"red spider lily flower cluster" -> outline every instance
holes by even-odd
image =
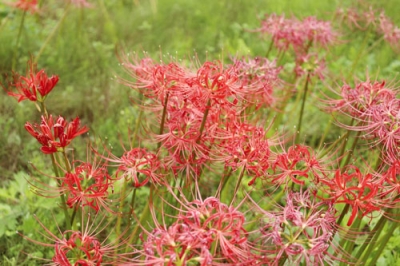
[[[384,13],[381,13],[379,17],[379,30],[383,35],[384,38],[395,50],[400,51],[400,47],[399,43],[400,39],[400,28],[395,25],[389,18],[384,15]]]
[[[22,10],[26,12],[29,12],[33,14],[37,12],[38,12],[38,1],[36,0],[18,0],[17,2],[13,3],[9,3],[9,5]]]
[[[247,92],[251,91],[253,93],[248,93],[244,95],[245,100],[254,104],[258,109],[261,105],[272,106],[276,100],[274,96],[274,88],[279,87],[282,81],[280,80],[278,76],[283,67],[277,67],[275,61],[270,61],[265,58],[256,58],[252,59],[250,58],[246,61],[244,58],[243,60],[235,59],[233,60],[239,72],[238,77],[242,80],[244,88]]]
[[[68,146],[74,138],[85,133],[89,130],[86,126],[80,127],[80,119],[76,118],[72,121],[68,123],[64,118],[60,116],[55,120],[51,114],[49,117],[42,116],[40,125],[36,124],[32,124],[28,122],[25,124],[25,128],[32,136],[36,138],[38,142],[42,145],[41,150],[43,153],[48,154],[54,153],[60,151],[64,151],[64,148]]]
[[[308,17],[301,21],[295,18],[287,19],[283,16],[279,16],[275,14],[267,15],[265,19],[261,21],[261,27],[257,30],[272,36],[273,45],[279,50],[287,51],[291,46],[297,54],[307,54],[311,44],[326,47],[335,42],[338,34],[332,29],[330,22],[317,20],[315,17]]]
[[[172,225],[168,226],[158,224],[153,211],[153,218],[157,227],[151,232],[147,232],[147,238],[143,239],[143,248],[139,253],[145,257],[145,261],[137,261],[133,265],[167,265],[177,264],[188,265],[192,263],[203,265],[253,265],[257,260],[256,256],[251,253],[251,246],[247,238],[248,234],[244,228],[245,216],[232,206],[228,206],[222,203],[217,198],[211,197],[204,200],[195,200],[191,202],[184,202],[181,211],[176,220]]]
[[[146,185],[150,180],[152,184],[161,184],[163,180],[162,181],[163,176],[159,172],[162,166],[160,161],[154,153],[149,152],[143,148],[134,148],[125,152],[120,158],[116,156],[112,155],[105,159],[116,164],[111,166],[118,168],[116,172],[116,178],[123,178],[126,180],[132,180],[132,185],[137,188],[141,187]]]
[[[113,184],[113,181],[108,173],[108,168],[104,165],[99,165],[83,162],[74,167],[74,172],[66,172],[62,185],[67,195],[67,206],[71,208],[75,208],[88,206],[93,209],[96,213],[101,209],[109,210],[111,209],[107,206],[109,191]]]
[[[224,65],[220,62],[207,62],[200,66],[196,72],[184,68],[174,63],[164,64],[155,64],[153,60],[147,58],[131,63],[127,60],[122,64],[137,81],[133,82],[124,81],[124,83],[140,91],[145,96],[152,99],[156,104],[149,108],[160,113],[160,119],[164,122],[163,131],[155,137],[168,152],[165,161],[166,166],[176,172],[185,172],[189,177],[198,175],[200,167],[210,160],[221,157],[220,151],[229,138],[237,138],[236,133],[238,127],[247,127],[243,124],[242,113],[247,107],[254,104],[262,105],[265,100],[268,105],[272,102],[272,84],[278,84],[279,80],[277,76],[280,69],[268,64],[266,60],[260,60],[245,62],[236,59],[232,65]],[[215,146],[220,149],[211,149]],[[259,62],[264,62],[262,66]]]
[[[83,213],[81,222],[82,226],[80,231],[73,230],[69,230],[62,232],[59,228],[59,234],[62,236],[58,236],[45,227],[45,225],[35,217],[35,218],[44,230],[43,234],[48,240],[52,240],[54,243],[43,243],[29,238],[23,235],[22,236],[30,241],[43,246],[54,248],[54,255],[51,261],[53,261],[45,265],[63,266],[94,265],[92,266],[109,265],[114,265],[118,263],[122,263],[127,261],[126,254],[119,254],[116,257],[116,253],[120,251],[124,242],[120,237],[110,243],[106,243],[109,237],[106,237],[104,241],[100,241],[101,233],[107,226],[101,224],[104,223],[105,216],[100,220],[96,215],[93,219],[89,213]]]
[[[373,10],[371,6],[369,9],[364,11],[359,9],[360,8],[350,8],[346,10],[342,8],[338,10],[337,10],[336,14],[340,20],[341,21],[345,23],[351,28],[355,27],[361,30],[367,30],[370,25],[376,25],[376,17],[375,10]]]
[[[28,63],[29,67],[28,73],[27,77],[16,74],[15,73],[14,82],[10,85],[11,89],[10,88],[7,94],[14,97],[20,102],[27,99],[34,102],[43,102],[48,94],[53,90],[59,79],[55,74],[49,78],[43,69],[37,72],[36,65],[31,62]]]
[[[382,156],[391,163],[397,159],[399,151],[398,149],[400,136],[399,121],[400,115],[399,111],[400,101],[397,97],[399,91],[396,89],[387,88],[385,81],[371,83],[369,80],[358,84],[353,88],[345,84],[341,90],[341,99],[335,100],[327,100],[326,103],[330,106],[330,110],[339,111],[349,116],[355,120],[357,124],[353,126],[349,126],[339,123],[338,125],[350,130],[363,131],[363,138],[373,140],[373,145],[382,144],[387,153]]]
[[[277,262],[283,257],[287,256],[290,265],[299,265],[303,263],[306,265],[323,265],[327,263],[332,266],[335,258],[328,250],[331,245],[331,240],[336,227],[336,223],[335,210],[331,204],[312,199],[312,194],[308,191],[296,193],[288,192],[286,200],[286,207],[281,207],[281,211],[273,213],[260,209],[263,216],[259,233],[261,236],[259,239],[262,250],[266,253],[268,258]]]
[[[367,174],[362,174],[360,170],[355,166],[349,165],[344,168],[336,171],[333,179],[322,179],[321,182],[324,185],[318,189],[329,196],[326,199],[331,201],[335,204],[344,203],[349,205],[353,209],[347,224],[349,226],[351,225],[358,214],[365,216],[381,210],[382,201],[380,192],[384,181],[383,177],[379,175],[375,176],[371,173]]]
[[[317,154],[311,149],[313,148],[303,145],[297,144],[288,148],[287,152],[278,153],[271,156],[270,161],[271,167],[264,175],[259,177],[261,180],[265,180],[267,183],[278,187],[282,185],[288,190],[294,188],[289,185],[295,183],[301,187],[305,187],[306,181],[304,180],[310,180],[311,184],[317,185],[320,179],[325,177],[328,167],[327,163],[323,160],[317,158]]]
[[[240,168],[245,168],[246,171],[252,174],[256,178],[264,175],[270,166],[269,161],[270,154],[271,154],[269,141],[265,137],[266,133],[263,128],[257,127],[244,123],[240,123],[235,126],[231,125],[230,130],[225,132],[225,135],[218,147],[219,147],[220,157],[217,159],[224,162],[226,167],[231,167],[234,171]]]
[[[394,24],[392,20],[385,15],[384,12],[376,11],[369,7],[369,9],[365,11],[360,11],[356,8],[352,8],[347,10],[340,9],[337,13],[341,20],[351,27],[354,25],[357,28],[361,30],[366,30],[371,27],[375,29],[377,34],[382,35],[385,41],[396,51],[400,51],[399,41],[400,39],[400,28]]]

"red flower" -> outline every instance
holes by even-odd
[[[83,162],[75,168],[74,172],[66,173],[63,181],[63,185],[68,195],[67,203],[68,207],[72,208],[77,206],[78,203],[81,207],[88,206],[98,212],[102,206],[107,210],[111,212],[106,203],[108,194],[108,190],[112,185],[112,181],[104,164],[99,166],[95,164],[85,163]]]
[[[16,88],[16,92],[12,91],[8,91],[8,95],[15,97],[19,102],[27,99],[31,101],[35,101],[44,102],[46,95],[50,93],[57,83],[60,77],[54,75],[49,78],[43,69],[36,73],[36,65],[29,61],[29,69],[27,77],[16,75],[14,79],[14,83],[10,86]],[[39,95],[36,93],[39,92]]]
[[[118,168],[115,175],[119,178],[131,179],[134,187],[141,187],[145,185],[150,181],[154,184],[160,184],[162,176],[156,172],[159,170],[161,164],[159,160],[155,154],[147,151],[146,149],[140,148],[134,148],[128,151],[125,151],[121,158],[111,155],[111,158],[104,158],[111,162],[115,163]]]
[[[51,115],[47,118],[42,116],[40,125],[36,124],[32,124],[28,122],[25,125],[25,129],[34,137],[35,137],[42,146],[41,151],[46,154],[50,154],[58,151],[62,151],[65,147],[69,145],[72,140],[76,137],[82,134],[87,132],[89,130],[86,126],[80,127],[80,121],[78,117],[69,123],[60,115],[55,122]]]
[[[353,222],[358,212],[360,211],[363,217],[371,212],[380,210],[380,204],[378,200],[379,192],[382,186],[384,179],[379,176],[375,177],[371,173],[363,175],[357,167],[348,164],[344,171],[340,169],[337,170],[333,179],[331,180],[322,179],[321,182],[328,187],[325,191],[329,194],[329,200],[333,200],[334,204],[342,203],[349,204],[352,208],[352,212],[347,225],[350,226]]]
[[[22,10],[24,11],[28,11],[32,13],[32,14],[37,12],[38,11],[38,7],[37,0],[19,0],[15,3],[10,3],[9,5]]]

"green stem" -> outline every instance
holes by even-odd
[[[384,216],[382,216],[379,220],[378,222],[372,230],[368,235],[366,239],[356,255],[355,258],[359,258],[356,263],[355,265],[363,265],[365,264],[367,259],[371,254],[375,246],[374,245],[370,245],[371,241],[373,243],[377,243],[377,241],[388,219]]]
[[[357,231],[358,231],[361,224],[362,219],[362,215],[360,213],[358,216],[351,227],[347,232],[345,237],[342,240],[339,245],[344,248],[344,242],[346,242],[347,241],[345,249],[345,254],[351,254],[353,250],[355,243],[356,242],[347,240],[348,238],[346,237],[351,235],[352,230]],[[343,266],[348,265],[343,261],[338,265]]]
[[[306,100],[307,96],[310,78],[310,73],[308,73],[307,76],[305,85],[303,93],[302,103],[300,113],[300,115],[297,127],[297,131],[295,141],[296,145],[299,141],[299,138],[301,131],[302,122],[304,110]]]
[[[243,166],[237,181],[234,191],[233,196],[231,200],[230,204],[231,206],[234,200],[235,200],[236,196],[237,193],[242,180],[245,172],[246,167],[244,166]]]
[[[66,207],[66,203],[65,196],[61,191],[60,193],[60,197],[62,205],[61,208],[62,208],[64,212],[64,216],[66,223],[67,229],[71,229],[71,225],[70,218],[68,211]],[[59,177],[59,173],[57,168],[56,161],[54,153],[51,155],[52,164],[54,173],[55,173],[56,177]],[[62,186],[61,181],[57,179],[58,187],[60,187]]]
[[[162,116],[159,132],[159,135],[163,134],[165,122],[167,110],[167,106],[169,95],[169,93],[167,93],[165,97]],[[159,142],[158,144],[158,148],[159,150],[161,146],[161,142]]]
[[[332,115],[328,123],[325,128],[323,135],[321,137],[318,147],[321,148],[324,143],[324,142],[329,131],[333,122],[333,117]]]
[[[140,220],[139,220],[131,234],[127,243],[126,250],[124,251],[128,252],[129,246],[137,242],[137,240],[142,229],[142,227],[145,223],[145,221],[148,221],[150,213],[150,207],[152,206],[153,202],[154,189],[154,185],[150,184],[150,192],[149,199],[146,204],[141,214]]]
[[[349,153],[347,156],[346,160],[343,166],[345,166],[349,164],[350,160],[351,159],[353,154],[354,154],[354,150],[356,147],[359,137],[361,133],[361,131],[358,131],[358,132],[353,143]]]
[[[271,52],[274,42],[273,38],[270,43],[266,54],[265,57],[268,58],[270,52]]]
[[[392,221],[390,225],[390,226],[386,232],[386,234],[376,243],[380,243],[378,250],[375,252],[374,256],[368,265],[372,266],[376,265],[376,263],[380,256],[390,239],[392,237],[395,230],[398,227],[399,223],[395,221]]]
[[[26,14],[26,11],[24,11],[22,15],[21,21],[20,24],[16,41],[16,43],[13,56],[12,63],[12,70],[15,70],[15,67],[17,59],[19,43],[23,27]]]
[[[58,29],[62,24],[65,19],[69,9],[70,5],[69,3],[66,7],[64,12],[62,16],[56,25],[53,29],[51,33],[50,33],[41,47],[34,61],[34,63],[36,63],[40,60],[39,59],[45,48],[53,37]]]
[[[348,130],[347,131],[347,138],[345,138],[345,142],[344,142],[341,150],[338,156],[338,158],[340,158],[339,162],[338,163],[340,166],[343,159],[343,156],[345,152],[349,137],[350,137],[352,131]],[[350,126],[352,126],[354,122],[354,118],[353,117],[350,123]]]

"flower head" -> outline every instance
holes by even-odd
[[[16,74],[13,82],[10,87],[15,89],[17,91],[9,90],[7,94],[14,97],[20,102],[26,100],[43,102],[48,94],[53,90],[59,79],[55,74],[49,78],[43,69],[37,72],[35,63],[34,65],[31,61],[28,63],[29,67],[28,73],[27,77]]]
[[[22,10],[24,11],[28,11],[33,14],[37,12],[38,10],[38,5],[37,0],[18,0],[18,1],[14,3],[10,3],[9,5]]]
[[[97,212],[102,208],[111,211],[107,205],[107,198],[109,194],[109,191],[113,184],[113,181],[108,173],[108,170],[105,165],[96,165],[96,161],[94,164],[85,162],[78,162],[73,171],[71,172],[67,172],[62,180],[62,186],[67,196],[67,200],[66,204],[71,208],[83,207],[88,206]]]
[[[104,224],[106,217],[93,216],[89,213],[82,212],[81,230],[69,230],[61,232],[60,228],[58,233],[54,233],[35,217],[35,218],[44,230],[43,234],[50,243],[46,242],[46,243],[34,240],[22,235],[26,239],[36,244],[48,247],[54,248],[54,257],[45,265],[60,266],[73,266],[83,265],[88,266],[113,265],[127,261],[127,253],[118,254],[125,242],[119,237],[112,241],[110,241],[108,236],[103,239],[101,232],[107,228],[108,224]]]
[[[312,199],[312,194],[308,191],[295,193],[289,192],[287,195],[285,207],[281,207],[281,211],[274,213],[259,209],[263,213],[262,224],[259,230],[261,234],[260,241],[260,249],[265,251],[271,259],[274,258],[276,262],[286,255],[291,265],[298,265],[302,263],[306,265],[324,265],[324,261],[333,266],[334,257],[328,250],[331,245],[332,235],[336,226],[335,210],[332,205]]]
[[[89,130],[86,126],[80,127],[80,119],[76,118],[72,121],[68,123],[63,117],[59,116],[56,121],[51,115],[47,118],[42,116],[40,125],[36,124],[32,124],[28,122],[25,125],[25,129],[34,137],[35,137],[42,146],[41,151],[46,154],[50,154],[59,151],[63,151],[65,147],[69,145],[74,138],[85,133]]]

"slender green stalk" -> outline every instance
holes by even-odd
[[[347,213],[350,207],[350,205],[348,204],[346,204],[341,213],[340,217],[338,218],[337,225],[340,225],[342,222],[344,218],[344,217]]]
[[[201,137],[202,134],[204,129],[207,118],[211,105],[211,99],[208,99],[206,106],[206,107],[203,117],[200,127],[199,131],[199,135],[196,141],[198,143],[200,141]]]
[[[349,241],[347,238],[347,236],[350,236],[352,230],[357,231],[358,231],[361,224],[362,219],[362,215],[360,214],[359,213],[356,219],[350,229],[348,230],[346,235],[341,241],[339,245],[341,246],[339,247],[344,247],[344,243],[347,241],[345,249],[345,254],[351,254],[353,250],[355,244],[354,241]],[[342,261],[340,264],[340,266],[344,266],[348,265],[346,263]]]
[[[27,11],[24,11],[22,15],[22,16],[18,32],[17,36],[16,43],[13,56],[12,63],[12,68],[14,71],[16,63],[18,55],[18,49],[21,35],[23,27],[26,14]]]
[[[140,218],[131,234],[127,243],[126,250],[124,251],[128,252],[129,248],[130,245],[136,243],[142,228],[146,221],[148,221],[151,214],[150,209],[153,204],[153,198],[155,186],[152,183],[150,186],[150,192],[149,199],[146,204],[141,214]]]
[[[392,236],[394,232],[399,225],[399,223],[395,221],[392,221],[388,229],[385,233],[385,235],[377,242],[380,243],[378,250],[374,253],[374,256],[368,265],[368,266],[372,266],[376,265],[376,263],[384,249],[387,244]]]
[[[245,172],[246,168],[247,167],[243,166],[241,171],[240,172],[236,185],[234,191],[230,204],[231,206],[233,202],[235,200],[236,196],[237,193],[242,180]]]
[[[167,111],[167,106],[169,95],[169,93],[167,93],[165,97],[162,116],[159,132],[159,135],[163,134],[165,122]],[[158,144],[158,148],[159,150],[161,146],[161,142],[159,142]]]
[[[116,233],[118,237],[120,233],[121,232],[120,227],[121,229],[122,217],[123,209],[125,206],[125,202],[124,200],[126,192],[127,186],[127,182],[124,182],[123,186],[120,193],[121,197],[120,198],[120,203],[118,217],[117,216]],[[136,143],[136,140],[138,135],[139,125],[141,121],[143,113],[143,109],[140,109],[139,114],[136,120],[135,124],[135,128],[132,139],[131,140],[131,148],[135,147]],[[134,210],[134,197],[136,193],[136,189],[134,189],[131,205],[131,210]],[[142,94],[139,95],[142,96]]]
[[[355,258],[359,258],[356,263],[355,265],[363,265],[366,261],[370,255],[375,246],[372,244],[370,245],[371,241],[373,243],[377,243],[378,238],[384,227],[388,219],[384,216],[382,216],[379,220],[377,224],[375,226],[369,233],[366,239],[363,244],[359,249],[359,250],[356,255]]]
[[[68,211],[66,207],[66,204],[65,195],[61,192],[60,191],[61,206],[62,204],[61,208],[62,208],[64,212],[64,216],[66,223],[67,229],[71,229],[71,222],[70,217]],[[55,156],[54,154],[51,154],[51,157],[53,169],[54,172],[57,177],[59,176],[59,172],[57,166]],[[57,179],[58,186],[61,187],[61,184],[60,180]]]
[[[350,161],[354,153],[354,151],[356,147],[357,143],[359,139],[359,137],[361,133],[361,131],[358,131],[358,132],[353,142],[352,146],[348,155],[347,156],[345,163],[344,162],[343,167],[349,164]]]
[[[332,115],[328,123],[325,128],[324,132],[320,139],[320,141],[318,147],[319,148],[321,148],[324,144],[324,142],[329,131],[333,122],[333,117]]]
[[[267,51],[265,56],[267,59],[272,49],[274,42],[273,38],[270,43]]]
[[[301,131],[302,122],[304,111],[305,104],[308,92],[309,83],[310,79],[310,73],[308,73],[306,79],[305,85],[303,93],[302,103],[300,113],[299,119],[297,127],[297,131],[295,141],[296,144],[299,143],[299,138]]]
[[[53,29],[51,33],[50,33],[41,47],[35,58],[34,63],[36,63],[38,62],[41,55],[46,47],[49,43],[51,39],[55,36],[55,34],[60,26],[61,26],[67,15],[70,5],[69,3],[66,7],[64,12],[62,16],[56,25]]]

